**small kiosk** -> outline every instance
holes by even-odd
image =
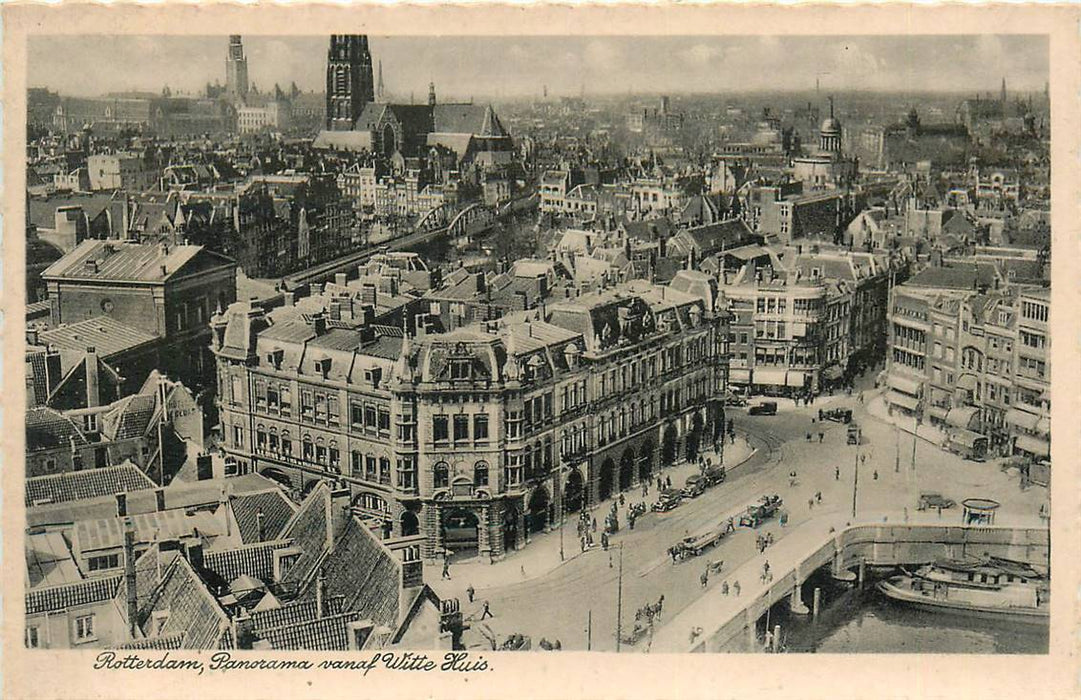
[[[963,524],[967,526],[970,525],[994,525],[995,511],[999,508],[1000,503],[991,499],[977,498],[970,498],[962,501],[963,511]]]

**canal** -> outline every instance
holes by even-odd
[[[790,653],[873,653],[1046,654],[1049,647],[1049,625],[976,618],[960,614],[917,609],[889,599],[874,588],[875,576],[870,574],[863,589],[834,582],[827,572],[819,571],[804,584],[804,600],[810,606],[815,586],[821,589],[821,610],[817,622],[809,616],[792,615],[786,602],[774,605],[769,612],[769,628],[780,625],[782,645]],[[765,616],[758,622],[759,640],[764,638],[767,621]]]

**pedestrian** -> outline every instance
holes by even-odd
[[[442,579],[447,579],[447,580],[451,579],[449,572],[449,560],[444,559],[443,563],[442,574]]]
[[[839,466],[835,466],[835,481],[839,481],[840,475],[840,470]]]
[[[737,598],[740,594],[741,588],[739,580],[735,581],[733,585],[734,594]]]
[[[824,432],[820,431],[818,434],[820,444],[823,443],[824,437]]]
[[[624,507],[625,503],[625,497],[623,493],[620,493],[619,498],[619,505]]]
[[[814,499],[812,498],[808,500],[809,510],[813,510],[814,504]]]
[[[815,495],[815,498],[818,503],[822,503],[822,493],[821,491],[817,491]]]
[[[722,595],[727,596],[729,593],[729,585],[727,581],[723,581],[721,589]]]
[[[703,573],[700,578],[702,588],[707,588],[708,584],[709,573],[707,568]]]
[[[867,456],[866,454],[861,454],[860,457],[861,464],[865,464]]]
[[[763,565],[763,570],[766,575],[770,572],[770,566],[768,560],[766,560]]]
[[[767,545],[767,547],[772,545],[774,542],[774,538],[772,534],[773,533],[767,533],[766,539]]]
[[[474,600],[475,591],[471,583],[466,590],[468,602],[473,604]]]
[[[878,480],[879,476],[877,469],[876,468],[873,472],[873,480]]]
[[[489,603],[486,599],[483,604],[483,608],[480,620],[483,620],[489,617],[494,617],[490,610]]]
[[[806,438],[807,442],[811,442],[812,436],[811,432],[807,432],[806,434]]]
[[[734,446],[735,437],[735,433],[730,431],[729,435],[730,439],[730,444]]]
[[[906,505],[904,508],[904,521],[906,524],[909,520],[909,515],[908,508]]]
[[[592,518],[591,528],[594,533],[597,531],[597,523],[596,516]]]
[[[526,578],[526,572],[524,568],[524,564],[520,567],[520,571],[522,578]]]
[[[823,413],[822,409],[818,409],[818,419],[819,421],[823,420]]]
[[[671,477],[669,474],[666,478],[666,484],[669,489],[672,487],[672,482]]]

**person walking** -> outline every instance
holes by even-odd
[[[835,481],[839,481],[840,475],[840,470],[839,466],[835,466]]]
[[[480,621],[490,617],[494,617],[493,613],[490,610],[489,602],[486,600],[483,604],[482,615],[481,613]]]
[[[822,503],[822,492],[818,490],[815,494],[815,498],[818,503]]]
[[[466,589],[467,598],[469,603],[474,603],[475,590],[471,584]]]
[[[818,433],[819,443],[822,444],[824,440],[824,432],[821,431]]]
[[[809,510],[813,510],[814,504],[814,499],[810,498],[808,501]]]
[[[671,477],[669,474],[666,478],[666,485],[668,489],[672,488],[672,482]]]
[[[722,595],[727,596],[729,593],[729,585],[727,581],[723,581],[721,589]]]
[[[877,469],[876,468],[873,472],[873,480],[878,480],[879,476]]]
[[[442,573],[441,578],[445,580],[451,579],[449,572],[449,561],[445,558],[443,562]]]
[[[737,598],[740,594],[741,588],[740,583],[738,580],[734,582],[733,587],[734,594]]]
[[[700,577],[700,582],[703,589],[708,587],[709,572],[707,568]]]

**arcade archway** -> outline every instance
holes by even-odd
[[[477,552],[479,539],[479,521],[475,513],[463,508],[444,510],[442,521],[444,548],[452,552],[455,558],[463,558],[475,556]]]
[[[419,519],[417,515],[411,511],[404,511],[400,519],[402,536],[405,537],[417,535],[419,534]]]
[[[630,488],[633,481],[634,473],[634,451],[628,448],[624,453],[620,461],[619,482],[619,487],[620,491],[624,491]]]
[[[568,474],[564,489],[563,500],[566,513],[572,513],[580,511],[584,504],[583,500],[584,492],[584,481],[580,471],[577,469],[572,469]]]
[[[661,450],[661,460],[664,465],[669,466],[674,463],[676,457],[678,434],[674,425],[670,424],[665,427],[663,435]]]
[[[611,497],[615,479],[615,464],[611,458],[605,460],[602,464],[599,476],[598,493],[598,501],[604,501]]]
[[[550,499],[546,488],[542,486],[538,486],[533,492],[529,500],[527,516],[527,528],[530,533],[543,532],[548,523]]]
[[[638,458],[638,474],[640,482],[648,481],[652,477],[653,461],[653,446],[651,441],[647,440],[640,447]]]

